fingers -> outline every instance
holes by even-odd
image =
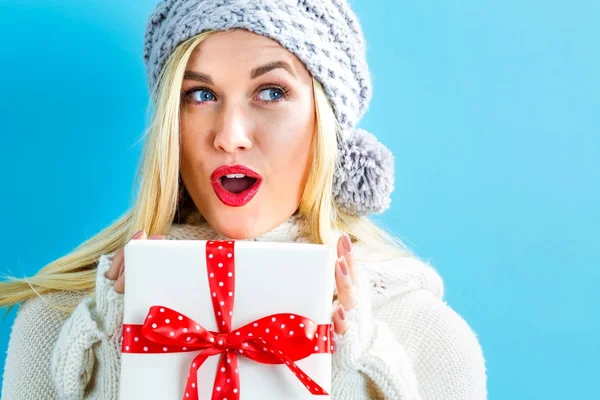
[[[116,279],[115,288],[116,292],[122,294],[124,293],[124,247],[121,247],[118,252],[113,259],[113,262],[109,271],[114,269],[118,271],[117,276],[112,280]],[[146,239],[146,234],[143,229],[135,233],[131,239],[131,240],[142,239]],[[107,278],[111,279],[110,278],[107,272]],[[118,265],[116,265],[115,261],[118,261]],[[115,260],[118,254],[119,258]]]
[[[352,245],[349,236],[345,233],[338,239],[337,248],[337,254],[338,258],[344,256],[349,268],[351,280],[355,285],[357,281],[356,272],[354,266],[355,265],[354,261],[354,257],[352,251]]]
[[[124,261],[121,266],[119,274],[115,284],[115,289],[117,293],[123,294],[124,292],[125,279],[124,268]],[[144,231],[139,231],[143,233],[136,233],[132,239],[137,239],[142,240],[146,239],[151,240],[161,240],[165,239],[166,235],[151,235],[147,237]],[[123,251],[123,247],[122,249],[119,251]]]
[[[337,334],[344,335],[348,328],[348,324],[346,320],[346,316],[344,308],[340,304],[334,312],[333,317],[334,329]]]
[[[343,234],[338,240],[337,249],[338,258],[336,262],[336,271],[335,273],[336,285],[338,293],[338,301],[345,311],[350,310],[356,305],[356,293],[355,286],[357,278],[354,263],[354,258],[351,251],[352,250],[350,240],[347,234]]]
[[[121,273],[118,278],[115,284],[115,289],[117,293],[122,294],[124,293],[124,273]],[[124,271],[124,269],[121,270]]]
[[[356,292],[354,289],[354,285],[350,276],[349,266],[344,256],[341,256],[336,262],[336,271],[335,273],[336,285],[338,293],[338,301],[340,305],[344,307],[345,310],[350,310],[356,305]]]
[[[116,280],[119,276],[123,267],[124,253],[124,249],[122,246],[115,254],[112,259],[111,266],[105,275],[108,279],[112,280]],[[132,240],[140,238],[144,233],[142,229],[133,235],[131,239]]]
[[[115,280],[118,278],[119,272],[123,263],[124,254],[123,249],[121,247],[113,257],[112,262],[110,267],[105,274],[106,278],[111,280]]]

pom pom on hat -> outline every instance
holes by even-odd
[[[389,208],[391,201],[391,194],[394,188],[394,159],[391,151],[376,139],[374,135],[362,129],[355,129],[341,139],[338,145],[338,162],[334,175],[333,192],[336,203],[341,210],[350,214],[359,215],[379,214]]]

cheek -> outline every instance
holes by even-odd
[[[181,135],[180,145],[181,153],[181,171],[184,175],[191,169],[193,168],[197,161],[196,160],[200,158],[196,149],[198,148],[192,139],[193,137],[182,130]]]
[[[199,126],[194,122],[193,118],[188,117],[183,119],[180,125],[180,139],[181,171],[184,178],[192,174],[197,178],[198,173],[204,170],[203,163],[207,158],[205,155],[206,151],[206,144],[201,141],[206,137],[192,127]]]
[[[293,186],[302,186],[309,170],[312,159],[312,142],[315,128],[314,115],[298,114],[289,115],[282,119],[275,119],[270,121],[269,138],[269,142],[265,144],[269,150],[267,158],[271,168],[271,172],[276,179],[278,188],[288,191],[296,191]]]
[[[315,124],[315,116],[314,105],[312,101],[312,95],[309,91],[298,96],[299,98],[283,112],[279,112],[269,115],[261,121],[262,126],[268,126],[269,136],[282,153],[288,153],[300,150],[308,146],[313,135]]]

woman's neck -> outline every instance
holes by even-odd
[[[173,224],[167,236],[167,239],[186,240],[226,240],[231,238],[224,236],[216,230],[197,212],[190,215],[183,223],[177,224]],[[245,239],[243,240],[256,241],[283,242],[304,242],[308,241],[301,235],[301,228],[304,222],[303,218],[299,214],[295,214],[290,217],[269,231],[261,234],[255,237]]]

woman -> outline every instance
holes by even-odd
[[[332,399],[486,399],[485,367],[480,345],[468,324],[443,301],[443,283],[433,268],[409,252],[402,243],[375,226],[366,216],[387,210],[393,185],[393,157],[370,133],[354,128],[370,102],[371,89],[362,30],[346,1],[167,0],[160,3],[150,18],[147,28],[144,54],[155,111],[145,141],[136,203],[122,218],[66,256],[46,266],[34,277],[2,283],[0,302],[5,306],[24,302],[13,325],[4,377],[2,399],[116,399],[118,393],[124,284],[123,246],[131,239],[225,239],[325,243],[337,246],[336,277],[337,289],[333,307],[334,341]]]

